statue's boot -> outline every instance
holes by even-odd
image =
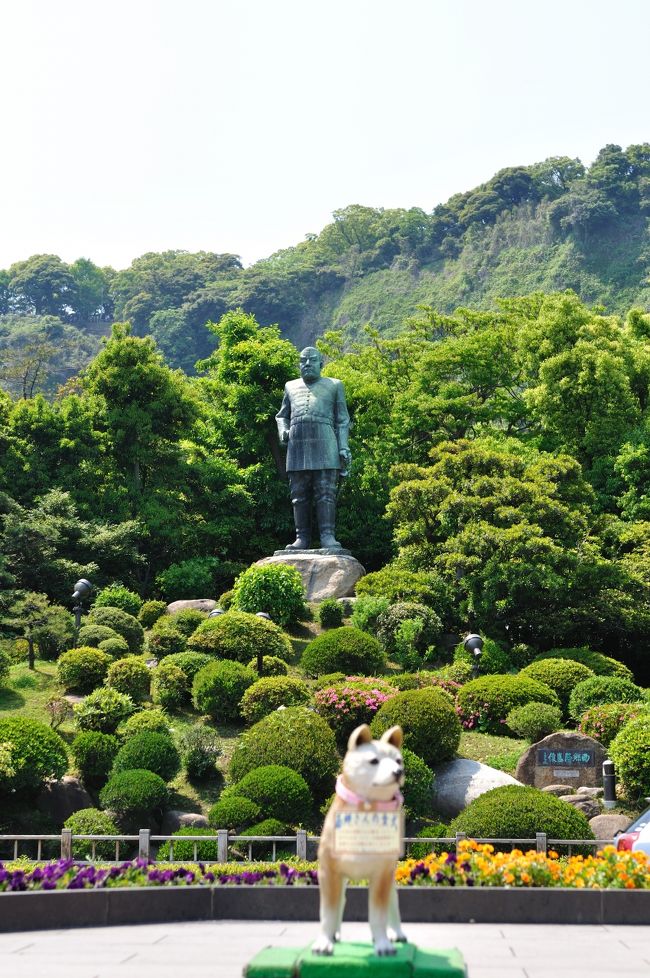
[[[286,546],[285,550],[306,550],[310,548],[311,538],[311,507],[310,502],[300,502],[293,505],[294,520],[296,528],[296,540],[292,543]]]
[[[341,544],[336,539],[334,534],[336,503],[329,500],[319,500],[317,503],[317,514],[319,527],[320,543],[321,547],[325,549],[330,548],[341,548]]]

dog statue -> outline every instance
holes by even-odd
[[[392,940],[403,942],[407,940],[401,928],[396,885],[394,878],[396,863],[402,848],[402,795],[400,790],[404,780],[404,767],[401,751],[403,736],[401,727],[395,726],[385,732],[379,740],[373,740],[369,727],[365,724],[355,729],[350,736],[341,774],[337,779],[335,796],[324,822],[318,853],[320,894],[320,935],[311,948],[315,954],[332,955],[334,942],[338,940],[345,900],[345,884],[348,879],[369,879],[369,922],[376,955],[391,955],[397,953]]]

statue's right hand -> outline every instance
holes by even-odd
[[[285,430],[280,433],[280,445],[284,445],[288,444],[289,438],[289,430]]]

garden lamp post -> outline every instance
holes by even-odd
[[[81,622],[81,617],[83,610],[83,600],[89,596],[94,586],[86,579],[80,579],[75,585],[75,589],[72,598],[76,603],[73,609],[75,616],[75,630],[73,647],[77,647],[78,638]]]
[[[479,673],[479,665],[483,647],[483,640],[480,635],[472,633],[467,636],[464,640],[464,648],[473,655],[473,659],[472,672],[473,678],[477,678]]]

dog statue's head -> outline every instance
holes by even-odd
[[[395,797],[404,781],[404,765],[401,752],[403,737],[402,729],[396,725],[385,732],[379,740],[373,740],[370,728],[365,724],[356,728],[349,737],[347,751],[343,763],[343,778],[347,787],[360,796],[371,801],[388,801]]]

